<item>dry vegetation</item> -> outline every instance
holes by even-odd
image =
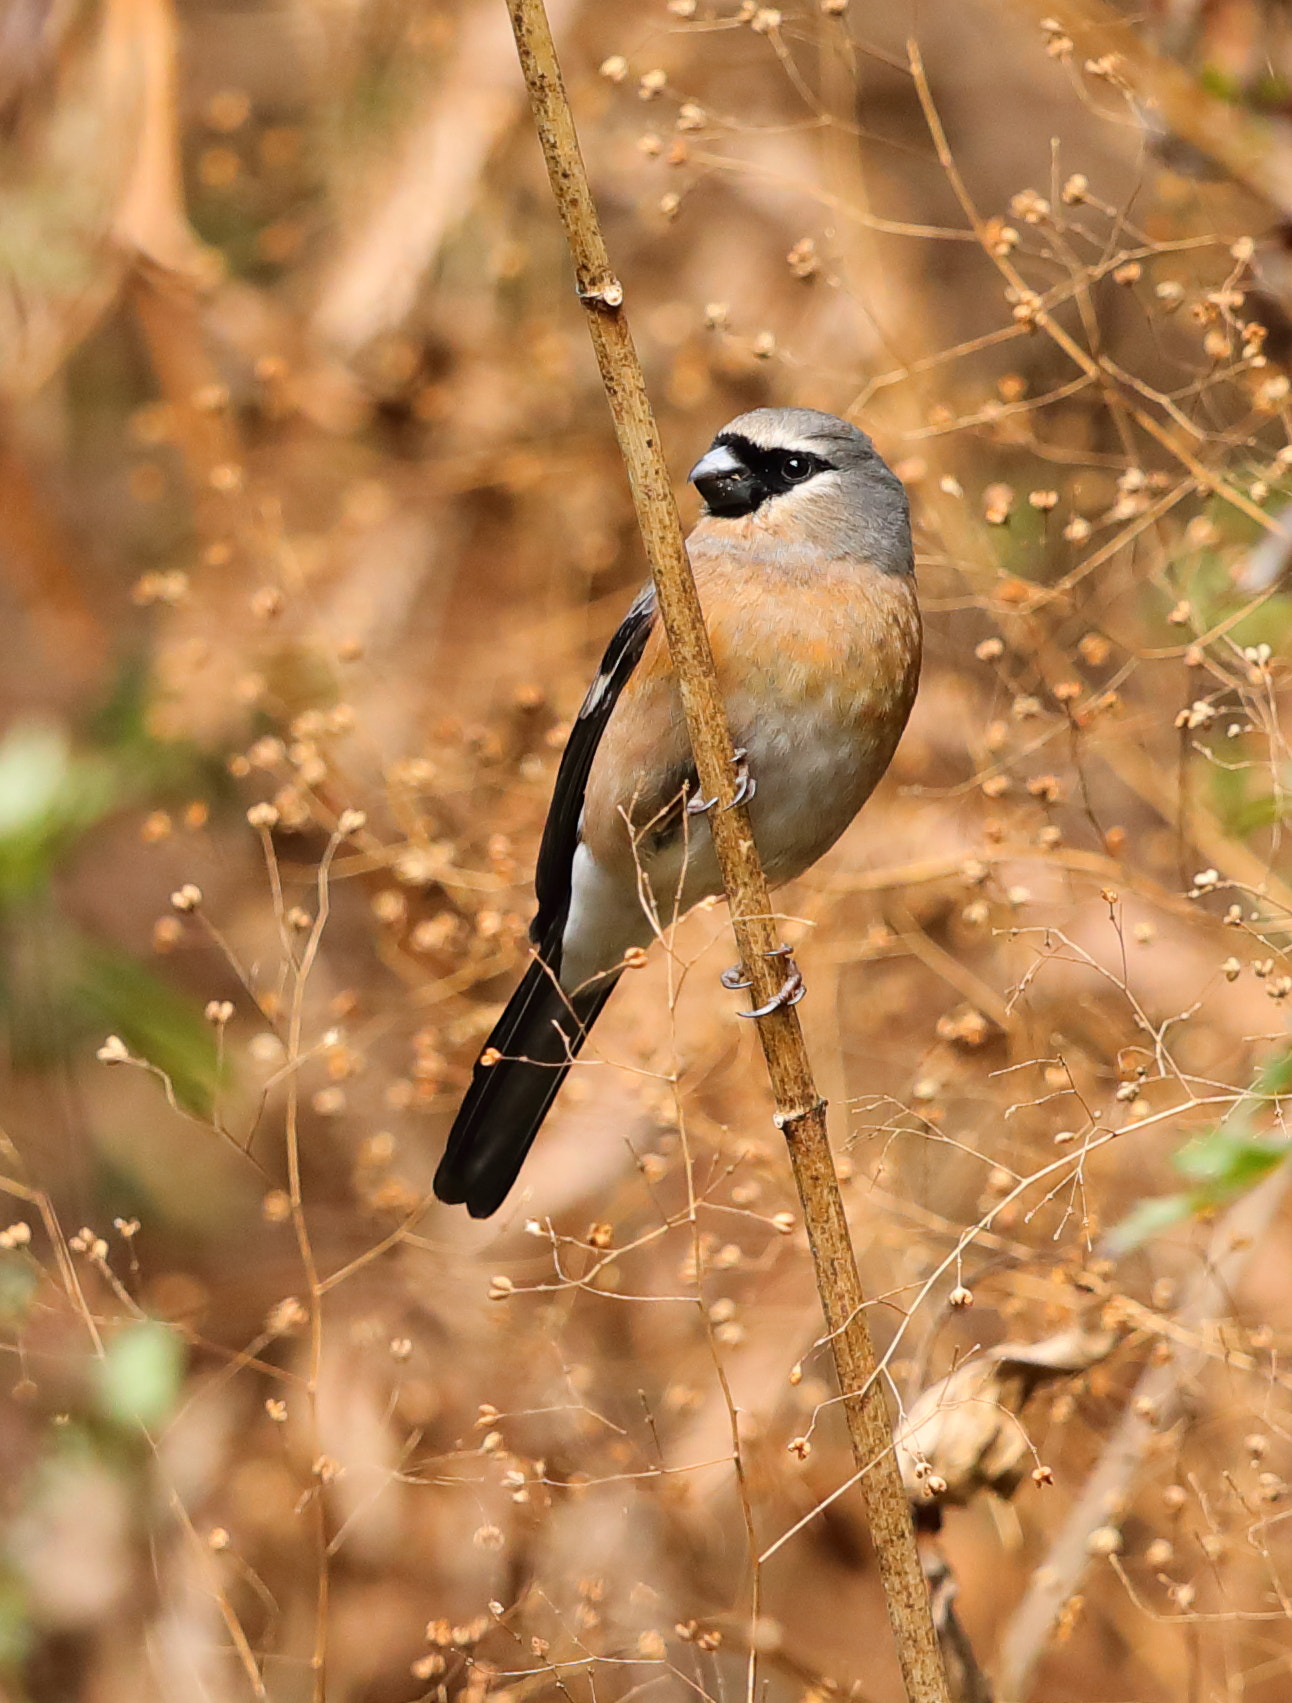
[[[0,11],[0,696],[0,1000],[6,1036],[2,1159],[0,1692],[18,1700],[412,1703],[415,1698],[893,1699],[898,1684],[794,1196],[754,1039],[716,980],[732,949],[722,906],[689,916],[616,995],[504,1215],[483,1226],[428,1201],[430,1172],[472,1059],[524,956],[530,869],[566,721],[644,566],[499,0],[9,2]],[[1290,47],[1283,13],[1235,0],[1122,21],[1095,6],[923,4],[550,3],[610,244],[678,479],[726,418],[759,402],[806,402],[857,418],[910,486],[929,652],[919,705],[888,782],[840,847],[782,902],[810,991],[803,1008],[960,1697],[1164,1700],[1278,1700],[1289,1688],[1292,1278],[1280,1095],[1291,1085],[1285,558],[1292,479],[1287,249]]]

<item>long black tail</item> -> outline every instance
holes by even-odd
[[[434,1179],[434,1192],[445,1204],[465,1204],[473,1217],[486,1218],[498,1210],[513,1184],[557,1092],[618,978],[607,978],[590,991],[570,996],[561,991],[548,967],[535,958],[490,1035],[483,1052],[501,1055],[493,1064],[477,1063]]]

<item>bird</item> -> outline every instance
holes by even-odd
[[[842,418],[807,408],[756,408],[727,423],[688,475],[704,506],[687,544],[739,765],[735,794],[745,801],[769,884],[777,887],[801,875],[841,837],[886,771],[908,720],[918,687],[922,642],[907,493],[866,434]],[[558,1090],[626,966],[655,936],[659,923],[724,890],[706,816],[716,801],[701,799],[687,728],[651,584],[636,597],[608,646],[564,747],[536,863],[532,961],[481,1051],[434,1178],[435,1195],[481,1219],[495,1214],[509,1194]],[[783,992],[796,998],[802,984],[790,977]]]

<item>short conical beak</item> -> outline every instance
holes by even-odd
[[[729,446],[720,444],[710,449],[691,470],[688,480],[696,486],[711,514],[747,514],[753,506],[757,482],[754,475]]]

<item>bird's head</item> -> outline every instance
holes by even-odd
[[[705,504],[701,527],[725,530],[723,522],[741,523],[739,533],[752,538],[762,533],[835,553],[862,556],[885,572],[912,572],[909,508],[904,488],[864,433],[842,419],[816,410],[762,408],[741,415],[724,427],[689,475]]]

